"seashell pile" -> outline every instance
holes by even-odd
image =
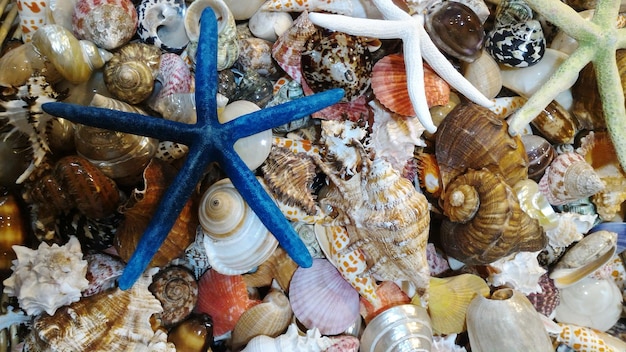
[[[0,351],[272,351],[626,351],[626,254],[626,172],[618,158],[615,124],[602,118],[609,108],[601,102],[614,93],[596,89],[607,77],[596,79],[597,67],[579,65],[580,73],[518,134],[511,134],[511,114],[531,100],[552,74],[561,70],[578,45],[563,24],[545,21],[545,12],[557,2],[591,21],[593,8],[605,19],[614,0],[264,0],[41,0],[4,0],[0,2],[0,244],[3,297],[0,312]],[[128,113],[128,127],[149,116],[158,127],[162,122],[197,123],[196,92],[216,95],[216,121],[245,130],[242,116],[274,111],[280,105],[335,88],[344,89],[343,99],[336,104],[238,140],[233,147],[242,160],[239,166],[228,165],[231,154],[196,172],[201,181],[174,178],[193,159],[194,146],[168,135],[147,137],[75,123],[46,113],[46,102],[63,102]],[[179,182],[194,189],[190,197],[173,208],[180,215],[139,280],[125,291],[120,278],[141,249],[141,236]],[[294,258],[292,249],[276,238],[257,207],[272,202],[312,258],[309,268]],[[214,73],[196,70],[196,56],[205,55],[199,21],[212,11],[217,23]],[[257,181],[270,197],[265,203],[247,198],[240,183]],[[328,16],[345,27],[345,33],[320,26],[319,16]],[[616,52],[617,73],[626,78],[626,49]],[[238,180],[227,171],[235,166],[250,169],[249,180]],[[474,90],[494,103],[492,107],[478,105]],[[429,112],[435,128],[426,125],[422,111]],[[207,89],[206,74],[218,87]],[[617,26],[624,26],[626,14],[621,12]]]

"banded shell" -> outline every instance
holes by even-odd
[[[232,333],[232,345],[234,349],[238,349],[249,342],[254,337],[263,335],[272,337],[276,337],[285,331],[292,321],[293,313],[289,300],[285,294],[279,290],[273,289],[264,297],[263,302],[250,308],[243,313],[238,320]]]
[[[356,290],[346,282],[337,270],[330,262],[324,259],[314,259],[311,268],[298,268],[292,278],[289,289],[290,303],[295,316],[301,324],[308,328],[318,328],[322,334],[327,335],[339,334],[348,328],[359,317],[359,296]]]
[[[404,116],[416,116],[413,107],[408,95],[407,79],[404,61],[404,56],[401,54],[391,54],[377,61],[372,70],[371,85],[376,97],[385,107],[394,112]],[[450,89],[449,85],[432,70],[428,65],[424,65],[424,83],[427,103],[429,108],[439,105],[445,105],[449,99]]]
[[[537,182],[540,180],[547,168],[556,156],[556,152],[553,146],[543,137],[535,135],[522,135],[521,138],[525,148],[529,162],[528,169],[528,177]]]
[[[227,332],[231,331],[235,326],[237,321],[244,312],[255,305],[259,304],[261,301],[249,298],[246,285],[241,275],[224,275],[210,268],[198,281],[198,301],[196,311],[210,315],[213,319],[214,328],[213,331],[215,336],[220,336]]]
[[[198,211],[201,226],[206,236],[204,242],[205,249],[209,262],[213,269],[223,274],[232,275],[246,273],[267,260],[278,246],[278,242],[261,222],[236,189],[228,178],[219,181],[208,188],[201,199]]]
[[[79,38],[88,40],[100,47],[109,50],[117,48],[129,42],[137,29],[138,18],[136,9],[130,0],[78,0],[75,5],[75,9],[72,19],[72,27],[74,32]]]
[[[308,11],[303,11],[294,21],[291,27],[278,37],[274,43],[272,49],[272,56],[277,63],[295,82],[300,83],[302,79],[301,60],[301,54],[306,46],[307,41],[312,34],[316,32],[316,28],[308,18]]]
[[[553,99],[542,111],[536,118],[531,121],[531,125],[537,129],[537,131],[549,141],[554,144],[569,144],[573,143],[575,137],[579,130],[578,129],[574,120],[567,109],[566,109],[557,101]]]
[[[519,137],[512,137],[507,133],[508,126],[506,122],[498,117],[488,109],[472,103],[463,103],[456,106],[439,125],[435,145],[435,153],[441,174],[444,192],[451,180],[469,168],[476,169],[486,168],[501,175],[509,186],[513,187],[518,181],[528,178],[528,162],[524,146]]]
[[[48,24],[49,18],[48,13],[50,10],[50,1],[48,0],[43,1],[39,0],[17,0],[16,2],[18,17],[19,15],[19,23],[22,35],[21,36],[23,42],[26,43],[30,41],[34,32]]]
[[[349,35],[341,32],[328,33],[322,30],[316,30],[309,38],[301,54],[302,74],[312,92],[320,92],[332,88],[343,88],[345,92],[342,101],[347,102],[352,101],[362,95],[369,86],[372,69],[372,58],[366,42],[363,38]]]
[[[603,190],[605,186],[603,182],[590,164],[586,161],[582,155],[574,152],[567,152],[559,155],[555,158],[545,172],[539,183],[540,190],[552,205],[561,205],[591,196]]]
[[[152,282],[148,288],[152,293],[160,302],[163,308],[163,312],[159,313],[158,317],[163,325],[168,326],[173,326],[185,320],[192,312],[196,305],[198,296],[198,285],[192,272],[184,267],[178,266],[169,266],[156,274],[153,278]]]
[[[142,235],[158,206],[163,193],[175,176],[176,171],[174,167],[158,159],[153,158],[143,172],[143,189],[134,189],[129,199],[120,209],[124,216],[124,220],[117,229],[114,241],[114,245],[119,255],[124,261],[128,261],[132,255]],[[193,196],[185,205],[165,240],[149,264],[153,266],[165,266],[172,260],[180,256],[195,238],[195,232],[198,222],[194,209],[194,201]]]
[[[543,325],[541,318],[527,298],[519,292],[509,288],[505,288],[495,291],[489,299],[478,295],[469,305],[467,315],[467,325],[470,342],[473,351],[525,351],[529,350],[546,351],[553,351],[551,340]],[[522,325],[525,329],[519,329]]]
[[[142,0],[137,8],[138,22],[137,33],[143,42],[147,44],[154,45],[167,52],[179,53],[186,47],[189,42],[184,23],[185,6],[181,2],[174,0]]]
[[[385,351],[431,351],[433,334],[430,319],[425,308],[412,304],[403,304],[387,309],[369,322],[366,327],[361,337],[361,342],[360,351],[366,352]]]
[[[430,288],[430,298],[428,304],[428,310],[431,321],[431,326],[434,334],[445,335],[456,333],[460,333],[466,330],[465,324],[467,308],[476,295],[488,296],[490,292],[489,287],[485,281],[478,276],[470,274],[462,274],[460,275],[443,278],[431,277]],[[417,305],[420,302],[412,302]]]
[[[176,351],[199,352],[209,351],[213,343],[213,325],[212,318],[206,314],[192,314],[192,316],[183,322],[171,329],[168,334],[168,342],[172,342],[176,347]]]
[[[26,338],[25,351],[47,351],[51,350],[62,351],[106,350],[111,351],[128,351],[155,350],[175,352],[174,346],[166,342],[167,336],[162,330],[153,331],[151,324],[151,316],[162,311],[160,303],[150,292],[147,288],[151,280],[149,275],[144,275],[129,289],[124,291],[118,288],[106,291],[83,299],[70,305],[61,308],[53,315],[39,315],[32,324],[32,330]]]
[[[441,240],[444,251],[450,256],[467,264],[487,264],[513,253],[520,251],[537,251],[543,249],[547,244],[547,239],[543,230],[538,221],[530,217],[521,209],[514,192],[499,175],[484,169],[482,170],[471,170],[455,179],[448,187],[443,197],[443,211],[447,217],[441,227]]]
[[[485,42],[485,32],[481,21],[478,16],[471,8],[460,2],[454,1],[441,1],[429,7],[425,20],[425,27],[436,46],[443,51],[454,57],[467,62],[473,62],[480,56]]]
[[[119,99],[131,104],[136,104],[148,98],[154,89],[154,81],[157,77],[160,60],[160,50],[156,47],[141,43],[132,43],[124,46],[117,51],[105,66],[103,78],[108,90]]]
[[[529,20],[527,21],[501,25],[496,27],[486,35],[485,48],[496,61],[504,65],[512,67],[526,67],[531,66],[539,62],[545,53],[546,43],[542,28],[540,22],[536,20]]]

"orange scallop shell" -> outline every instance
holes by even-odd
[[[416,116],[413,107],[408,95],[407,81],[404,58],[402,54],[391,54],[378,61],[374,66],[372,71],[371,86],[376,97],[385,107],[394,112],[404,116]],[[424,82],[428,107],[447,104],[449,99],[450,89],[449,85],[441,78],[426,64],[424,64]]]

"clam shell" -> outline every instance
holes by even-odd
[[[174,0],[142,0],[137,8],[138,18],[138,22],[137,33],[143,42],[149,44],[154,45],[165,51],[177,53],[181,52],[189,42],[184,23],[184,15],[186,8],[182,3]]]
[[[431,326],[434,334],[445,335],[456,333],[460,333],[466,330],[465,324],[467,308],[476,295],[488,296],[490,292],[489,287],[485,281],[478,276],[470,274],[462,274],[460,275],[444,278],[440,278],[432,277],[430,283],[430,298],[428,304],[428,310],[431,321]],[[417,305],[420,302],[412,302]]]
[[[104,81],[109,91],[118,98],[130,104],[136,104],[148,98],[152,92],[154,87],[154,81],[158,74],[160,58],[160,50],[153,46],[141,43],[132,43],[126,45],[119,49],[107,63],[104,69]]]
[[[509,288],[504,288],[494,292],[489,299],[478,294],[470,304],[467,313],[467,326],[469,338],[473,351],[527,351],[531,350],[542,351],[553,351],[551,340],[543,325],[541,318],[532,305],[524,295],[517,291]],[[524,329],[519,328],[524,325]]]
[[[430,319],[426,309],[412,304],[403,304],[388,309],[372,320],[366,327],[361,337],[361,342],[360,351],[366,352],[389,351],[430,351],[432,344],[432,330],[430,324]]]
[[[292,278],[289,289],[290,302],[295,316],[301,324],[308,328],[318,328],[323,335],[331,335],[338,334],[346,330],[359,317],[359,296],[356,290],[346,282],[334,266],[325,259],[314,259],[311,268],[298,268]]]
[[[203,231],[206,235],[204,242],[205,249],[209,261],[214,270],[226,275],[242,274],[252,270],[270,257],[278,245],[277,241],[262,223],[238,192],[229,179],[222,179],[207,189],[200,201],[199,210],[199,218]]]
[[[186,319],[192,312],[196,305],[198,297],[198,285],[192,272],[184,267],[178,266],[169,266],[156,274],[150,284],[149,289],[160,302],[163,308],[163,312],[159,313],[158,317],[163,325],[168,326],[176,325]]]
[[[615,253],[617,245],[617,233],[601,230],[596,232],[589,234],[566,252],[551,272],[550,276],[554,281],[556,286],[560,288],[567,287],[574,284],[609,262]]]
[[[289,300],[285,294],[279,290],[272,289],[264,298],[262,303],[256,305],[248,309],[242,314],[234,328],[232,335],[232,345],[234,349],[238,349],[249,342],[252,338],[262,335],[276,337],[285,331],[292,321],[293,314]]]
[[[484,49],[481,54],[473,61],[471,63],[463,62],[462,69],[463,76],[475,87],[488,98],[491,99],[495,98],[502,88],[502,81],[500,69],[497,63]]]
[[[408,96],[407,81],[406,72],[404,62],[404,56],[400,54],[391,54],[377,61],[372,70],[371,86],[377,99],[386,107],[390,110],[404,116],[415,116],[412,104]],[[450,89],[449,85],[432,70],[428,65],[424,65],[424,81],[427,103],[429,108],[439,105],[445,105],[449,99]]]
[[[136,32],[138,21],[137,12],[131,0],[78,0],[75,5],[74,12],[72,19],[72,27],[74,32],[79,38],[88,40],[100,47],[109,50],[117,48],[128,42]]]
[[[241,275],[224,275],[210,268],[198,281],[198,299],[196,311],[207,314],[213,318],[214,329],[213,330],[215,336],[220,336],[234,328],[237,321],[244,312],[261,301],[249,298],[246,285]]]
[[[302,81],[301,60],[301,54],[305,47],[307,41],[312,34],[315,33],[316,29],[312,22],[308,18],[308,11],[303,11],[294,21],[291,27],[278,37],[272,47],[272,56],[277,63],[294,81],[299,83]]]

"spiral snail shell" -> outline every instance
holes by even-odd
[[[104,71],[104,81],[109,91],[118,98],[130,104],[136,104],[148,98],[154,89],[154,81],[158,74],[161,52],[157,47],[141,43],[131,43],[119,49],[105,66]]]
[[[162,324],[166,326],[173,326],[185,320],[192,312],[197,302],[198,296],[198,285],[193,274],[190,270],[180,266],[170,266],[157,273],[153,278],[153,282],[148,288],[161,303],[163,307],[163,312],[158,315]]]

